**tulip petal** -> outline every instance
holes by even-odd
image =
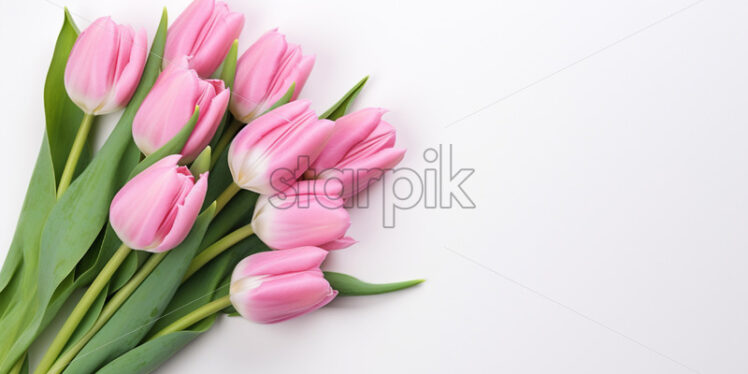
[[[186,196],[182,204],[177,206],[176,217],[168,233],[160,244],[150,252],[162,252],[170,250],[180,244],[186,237],[189,233],[202,207],[207,190],[207,182],[208,174],[207,172],[200,175],[198,180]]]
[[[232,275],[232,279],[236,280],[252,276],[269,275],[276,275],[311,270],[319,267],[322,263],[327,255],[327,251],[317,247],[307,246],[279,251],[265,252],[260,252],[246,258],[237,264]]]
[[[164,52],[163,65],[164,68],[173,62],[185,56],[192,56],[195,43],[199,36],[204,24],[208,21],[213,13],[215,5],[215,0],[195,0],[180,14],[168,30],[166,44]]]
[[[114,102],[119,107],[125,106],[129,101],[138,85],[144,69],[147,55],[147,36],[144,29],[140,29],[134,34],[134,38],[127,63],[122,70],[114,87]],[[104,113],[104,111],[114,109],[108,106],[103,110],[99,113]]]
[[[354,239],[348,236],[320,245],[320,248],[327,250],[338,250],[347,248],[358,242]]]

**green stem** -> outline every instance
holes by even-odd
[[[152,255],[143,266],[105,305],[93,326],[70,348],[61,355],[54,363],[47,373],[59,373],[63,371],[72,360],[80,351],[106,323],[114,314],[119,308],[165,257],[168,252],[163,252]]]
[[[181,331],[210,316],[222,310],[231,305],[230,296],[227,295],[202,306],[177,320],[160,331],[151,337],[149,340],[152,340],[170,333]]]
[[[239,186],[232,182],[219,196],[216,200],[216,209],[213,216],[217,216],[218,214],[226,205],[241,189]]]
[[[238,120],[234,119],[231,123],[225,130],[219,139],[216,145],[212,158],[210,165],[212,169],[215,165],[225,149],[229,145],[233,138],[244,125],[245,124]]]
[[[79,324],[104,287],[109,281],[115,272],[131,251],[131,249],[123,244],[119,248],[106,264],[91,284],[84,294],[67,319],[43,357],[39,365],[34,372],[36,374],[46,373],[65,346]]]
[[[24,364],[26,358],[26,354],[25,354],[21,356],[21,357],[14,366],[13,366],[8,374],[20,374]]]
[[[190,277],[203,266],[226,250],[230,248],[240,241],[250,236],[254,233],[251,224],[247,224],[232,232],[222,238],[198,254],[191,262],[183,278],[182,283]]]
[[[83,118],[76,135],[61,176],[57,191],[57,199],[59,199],[69,186],[71,182],[82,151],[88,137],[95,115],[86,113]]]

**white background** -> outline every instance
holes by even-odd
[[[429,166],[421,157],[425,148],[453,144],[455,168],[474,168],[476,173],[464,186],[478,208],[426,210],[423,206],[398,212],[396,228],[382,229],[381,185],[373,189],[373,208],[353,210],[351,234],[361,243],[331,255],[325,266],[377,282],[423,277],[429,281],[415,289],[382,296],[339,299],[318,312],[278,325],[256,325],[238,318],[226,318],[161,368],[163,373],[384,373],[690,373],[748,373],[748,75],[748,4],[738,0],[705,0],[692,6],[692,0],[628,1],[402,1],[229,1],[230,7],[247,15],[240,45],[241,51],[266,30],[276,27],[317,57],[317,64],[302,96],[313,100],[315,109],[323,111],[364,74],[372,75],[356,106],[384,106],[392,111],[385,117],[399,129],[399,144],[410,151],[401,165],[419,170]],[[42,86],[63,13],[55,0],[3,1],[0,22],[2,89],[0,93],[2,174],[0,255],[4,255],[12,235],[43,131]],[[68,1],[81,28],[103,14],[147,29],[153,36],[162,1]],[[184,0],[166,1],[172,20],[188,3]]]

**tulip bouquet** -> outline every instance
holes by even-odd
[[[324,272],[319,268],[330,252],[356,243],[345,234],[351,222],[345,204],[403,159],[404,150],[395,148],[395,129],[382,119],[385,110],[375,108],[346,113],[366,81],[365,77],[325,112],[317,116],[308,100],[297,99],[316,60],[276,30],[268,31],[239,57],[238,39],[245,18],[216,0],[195,0],[169,27],[165,9],[149,49],[147,33],[102,17],[80,32],[66,9],[45,84],[44,99],[46,130],[14,236],[0,274],[0,373],[148,373],[212,326],[220,315],[240,316],[257,323],[277,323],[321,308],[338,296],[379,294],[411,287],[421,280],[372,285],[342,273]],[[58,329],[37,365],[30,365],[27,351],[77,289],[84,291]],[[103,146],[94,153],[89,136],[97,117],[113,113],[125,109]]]

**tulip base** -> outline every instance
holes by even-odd
[[[211,302],[189,313],[166,327],[151,337],[149,341],[174,332],[181,331],[210,316],[230,306],[231,306],[230,296],[228,295]]]

